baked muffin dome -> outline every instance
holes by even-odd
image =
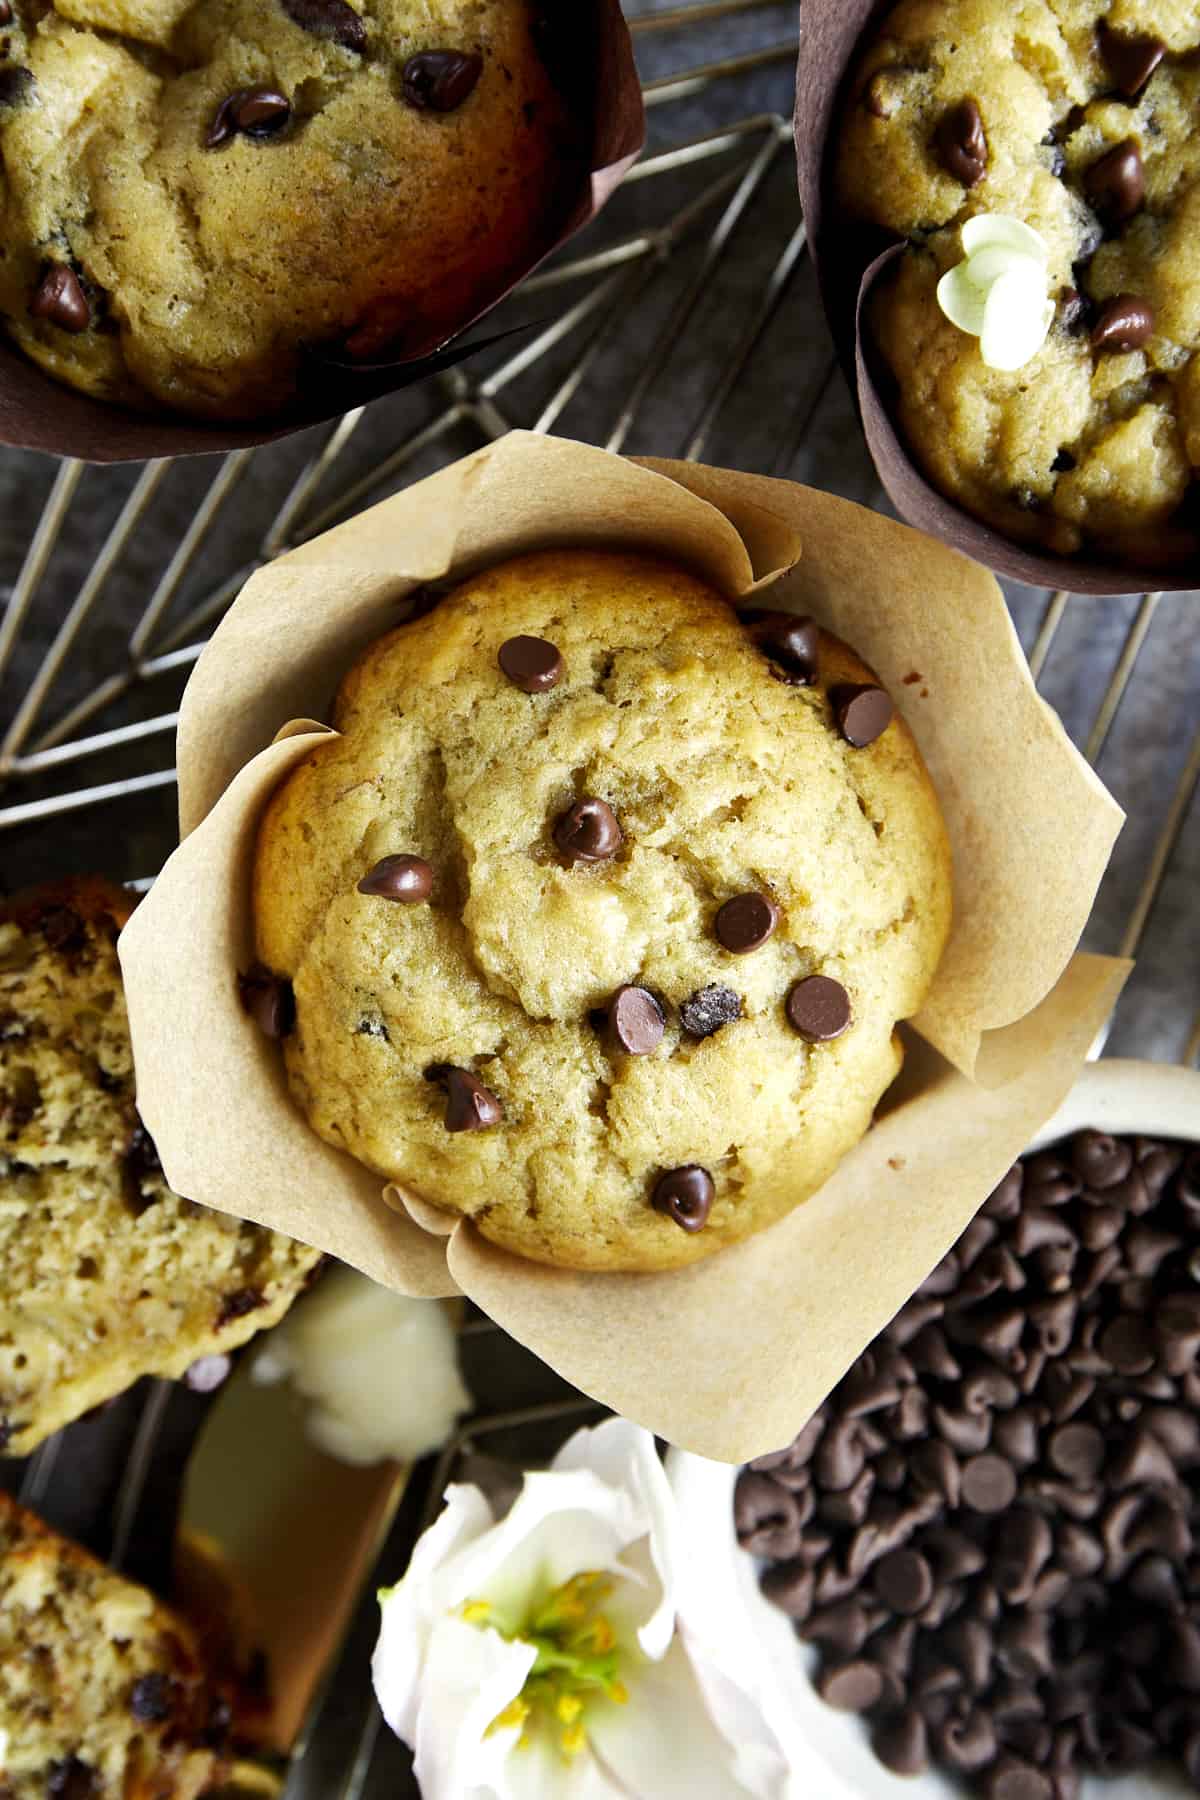
[[[578,179],[584,132],[543,64],[532,0],[58,0],[12,0],[13,21],[0,31],[0,315],[12,339],[50,374],[105,400],[222,419],[256,418],[283,410],[295,394],[305,355],[328,346],[365,361],[383,349],[419,353],[443,341],[548,246]]]
[[[894,381],[896,419],[929,478],[947,495],[1010,538],[1064,555],[1088,552],[1160,566],[1178,564],[1200,548],[1200,137],[1200,10],[1139,0],[900,0],[871,30],[855,68],[831,157],[839,210],[909,240],[894,277],[878,284],[870,300],[868,328]],[[1047,246],[1046,296],[1055,309],[1048,337],[1033,358],[1011,372],[985,365],[978,339],[959,330],[938,308],[937,282],[963,259],[962,225],[980,215],[999,215],[1034,229]]]
[[[748,627],[716,592],[683,571],[640,555],[566,550],[533,553],[476,577],[369,649],[341,686],[333,721],[342,735],[317,745],[274,794],[260,829],[255,870],[256,948],[264,966],[293,985],[296,1024],[283,1043],[291,1091],[321,1136],[431,1203],[471,1218],[485,1237],[526,1258],[582,1269],[662,1269],[693,1261],[776,1220],[820,1185],[864,1130],[901,1061],[894,1024],[920,1007],[943,947],[950,915],[950,856],[936,799],[911,736],[856,655],[809,624],[770,617]]]

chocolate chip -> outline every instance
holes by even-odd
[[[623,836],[615,813],[605,801],[586,795],[568,808],[556,821],[553,833],[555,844],[567,865],[572,866],[578,862],[597,862],[611,859],[622,846]]]
[[[100,1792],[100,1784],[96,1771],[86,1762],[72,1755],[54,1763],[48,1769],[46,1784],[47,1800],[90,1800]]]
[[[74,335],[87,331],[91,324],[91,309],[79,278],[68,265],[50,262],[45,268],[29,305],[30,314]]]
[[[910,1776],[921,1773],[927,1765],[928,1759],[927,1727],[917,1710],[910,1709],[879,1722],[872,1735],[872,1745],[878,1759],[897,1775]]]
[[[860,1657],[849,1662],[834,1666],[823,1671],[818,1681],[818,1691],[825,1702],[838,1710],[865,1712],[877,1705],[883,1694],[884,1678],[879,1667]]]
[[[1154,1365],[1154,1346],[1150,1329],[1146,1322],[1134,1316],[1122,1315],[1106,1326],[1100,1337],[1098,1346],[1103,1356],[1121,1373],[1127,1375],[1143,1374]]]
[[[361,53],[367,48],[367,35],[364,21],[345,0],[280,0],[286,13],[302,29],[313,35],[329,40],[348,50]]]
[[[275,976],[261,964],[256,964],[247,973],[238,975],[237,982],[242,1007],[266,1036],[281,1040],[292,1033],[296,1021],[296,1010],[292,985],[286,978]]]
[[[939,1497],[951,1508],[958,1508],[961,1491],[961,1471],[954,1453],[944,1441],[930,1440],[917,1446],[913,1453],[910,1465],[914,1486],[917,1491],[924,1490]]]
[[[479,53],[465,53],[449,50],[429,50],[410,57],[404,65],[402,75],[404,99],[416,109],[448,113],[462,105],[474,90],[482,74],[483,58]]]
[[[812,1609],[814,1577],[811,1569],[797,1560],[774,1565],[764,1572],[761,1584],[763,1593],[768,1600],[795,1621],[802,1622],[808,1618]]]
[[[447,1133],[457,1133],[490,1129],[503,1119],[503,1109],[497,1097],[469,1071],[452,1065],[437,1065],[426,1073],[426,1078],[437,1082],[445,1088],[447,1100],[444,1123]]]
[[[1071,1423],[1060,1427],[1049,1440],[1048,1460],[1058,1472],[1082,1486],[1094,1482],[1104,1466],[1105,1448],[1103,1433],[1095,1426],[1085,1423]]]
[[[807,1640],[827,1646],[836,1655],[843,1658],[855,1656],[865,1643],[871,1632],[872,1618],[859,1600],[844,1600],[822,1608],[811,1615],[804,1628],[804,1635]]]
[[[1140,151],[1136,139],[1130,138],[1115,146],[1088,168],[1083,177],[1083,186],[1096,211],[1113,223],[1122,223],[1131,218],[1142,206],[1145,195],[1145,175]]]
[[[786,1012],[789,1023],[797,1033],[812,1042],[831,1041],[841,1036],[850,1025],[852,1016],[849,996],[841,984],[830,977],[812,976],[793,984],[786,1001]]]
[[[844,1491],[823,1494],[820,1501],[820,1515],[823,1520],[838,1526],[859,1526],[866,1520],[875,1484],[875,1473],[871,1467],[864,1467],[856,1480]]]
[[[1101,1191],[1124,1180],[1129,1173],[1134,1156],[1129,1145],[1099,1131],[1085,1130],[1076,1134],[1071,1145],[1071,1159],[1073,1168],[1086,1187],[1094,1191]]]
[[[1179,1478],[1169,1453],[1158,1439],[1145,1427],[1135,1427],[1118,1455],[1114,1458],[1110,1472],[1111,1485],[1118,1491],[1130,1488],[1143,1489],[1150,1486],[1174,1487]]]
[[[946,110],[939,123],[934,137],[939,160],[946,171],[968,188],[973,188],[983,179],[988,167],[989,151],[980,108],[975,99],[967,98]]]
[[[136,1679],[131,1687],[129,1699],[129,1709],[135,1719],[143,1723],[161,1723],[170,1717],[174,1707],[174,1685],[165,1674],[156,1671]]]
[[[983,1791],[986,1800],[1054,1800],[1050,1777],[1030,1764],[1006,1754],[996,1762],[986,1776]]]
[[[1003,1512],[1010,1506],[1017,1494],[1017,1479],[1012,1466],[999,1456],[991,1453],[975,1455],[965,1464],[962,1474],[962,1491],[964,1503],[975,1512],[986,1514]]]
[[[994,1449],[1019,1468],[1029,1466],[1038,1459],[1038,1425],[1029,1408],[1018,1408],[994,1422],[992,1442]]]
[[[245,1316],[266,1304],[266,1297],[259,1288],[246,1287],[224,1295],[216,1320],[216,1329],[220,1330],[226,1325]]]
[[[715,1193],[715,1186],[709,1172],[697,1165],[686,1165],[670,1170],[658,1178],[653,1191],[652,1207],[668,1216],[685,1231],[698,1232],[707,1224]]]
[[[522,635],[508,639],[502,644],[498,653],[499,666],[508,680],[526,694],[542,693],[555,687],[562,678],[565,668],[563,658],[555,645],[538,637]]]
[[[791,685],[811,686],[818,678],[819,644],[820,633],[815,623],[809,616],[765,609],[748,609],[740,615],[754,641],[767,657],[783,671]]]
[[[608,1026],[618,1046],[631,1055],[645,1055],[656,1049],[664,1034],[665,1024],[663,1011],[655,997],[645,988],[627,985],[617,990],[610,1004],[607,1015]]]
[[[726,1025],[742,1017],[742,998],[727,987],[711,985],[692,994],[680,1007],[680,1017],[682,1028],[689,1036],[700,1039],[709,1037]]]
[[[228,1378],[232,1368],[232,1361],[229,1356],[217,1353],[204,1356],[189,1366],[183,1378],[185,1386],[191,1391],[206,1394],[218,1390]]]
[[[11,0],[0,0],[0,27],[6,26],[12,22],[13,14]]]
[[[1077,467],[1076,459],[1072,453],[1065,449],[1060,449],[1052,460],[1051,467],[1052,471],[1056,473],[1069,472]]]
[[[937,1748],[940,1756],[953,1771],[973,1772],[985,1767],[994,1760],[998,1748],[994,1725],[986,1713],[977,1707],[972,1707],[961,1716],[953,1716],[941,1727],[937,1737]]]
[[[845,685],[832,690],[831,697],[838,728],[846,742],[856,748],[867,748],[879,738],[891,722],[894,715],[894,707],[889,695],[877,685]]]
[[[1166,47],[1162,40],[1146,35],[1128,35],[1113,30],[1105,19],[1099,25],[1099,42],[1101,55],[1119,93],[1128,100],[1133,100],[1140,94],[1164,56]]]
[[[435,875],[430,864],[418,856],[406,854],[384,856],[356,885],[359,893],[405,904],[427,903],[432,893]]]
[[[865,1460],[861,1431],[856,1422],[840,1418],[826,1428],[815,1460],[814,1472],[821,1487],[834,1492],[848,1489],[861,1473]]]
[[[11,65],[0,69],[0,106],[13,108],[29,104],[35,96],[36,82],[31,70],[21,65]]]
[[[716,915],[714,932],[721,945],[732,954],[746,954],[756,950],[768,941],[779,923],[779,909],[767,895],[759,892],[747,892],[734,897],[723,904]]]
[[[786,1559],[794,1557],[799,1545],[803,1521],[798,1498],[769,1476],[752,1471],[743,1471],[736,1486],[734,1507],[735,1523],[739,1541],[751,1554]]]
[[[209,128],[205,141],[207,148],[218,148],[238,134],[256,141],[263,141],[276,136],[286,128],[291,118],[291,104],[285,95],[267,87],[253,87],[233,92],[220,104]]]
[[[874,1590],[891,1611],[903,1615],[917,1614],[927,1604],[933,1593],[933,1578],[929,1563],[919,1553],[908,1549],[900,1549],[882,1558],[874,1567],[872,1578]]]

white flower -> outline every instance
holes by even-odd
[[[442,1515],[419,1541],[403,1581],[381,1594],[382,1626],[372,1668],[376,1693],[387,1722],[415,1751],[415,1773],[425,1800],[789,1800],[795,1791],[776,1721],[768,1721],[748,1634],[725,1615],[725,1589],[713,1584],[702,1546],[693,1541],[649,1432],[616,1418],[572,1437],[548,1471],[529,1473],[511,1510],[498,1522],[477,1487],[451,1486]]]
[[[449,1313],[439,1302],[396,1295],[345,1266],[328,1269],[313,1293],[298,1304],[262,1345],[252,1367],[254,1382],[265,1385],[287,1380],[309,1404],[305,1427],[310,1440],[325,1453],[351,1465],[367,1466],[386,1459],[409,1463],[443,1444],[457,1417],[471,1407],[458,1369],[455,1330]]]
[[[1037,232],[1016,219],[1001,214],[983,214],[966,221],[961,234],[965,258],[942,277],[937,286],[937,300],[944,314],[958,329],[980,338],[981,359],[990,367],[1007,373],[1020,369],[1034,357],[1046,339],[1055,312],[1047,290],[1048,246]]]

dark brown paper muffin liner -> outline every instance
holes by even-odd
[[[55,380],[0,337],[0,444],[101,463],[220,453],[270,442],[332,419],[353,408],[409,386],[497,341],[495,336],[464,344],[460,337],[504,299],[537,266],[593,218],[605,204],[643,147],[645,126],[644,107],[629,32],[618,0],[594,0],[594,32],[581,31],[577,16],[573,22],[571,68],[562,72],[594,116],[592,146],[580,189],[556,236],[527,266],[508,272],[494,294],[461,323],[451,339],[430,355],[355,363],[314,356],[304,374],[301,397],[288,412],[257,424],[201,422],[167,413],[141,414],[100,401]]]
[[[1032,586],[1097,594],[1191,590],[1200,580],[1200,559],[1182,565],[1154,566],[1108,559],[1058,556],[1016,543],[966,511],[931,485],[917,465],[885,400],[886,389],[864,330],[865,305],[874,286],[887,277],[902,245],[879,231],[838,218],[827,193],[827,153],[837,124],[846,81],[859,43],[873,20],[885,12],[892,0],[801,0],[799,57],[794,124],[799,185],[809,247],[838,356],[855,393],[870,455],[889,498],[904,520],[995,571]]]

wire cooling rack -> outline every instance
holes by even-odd
[[[527,324],[517,350],[495,351],[443,378],[280,444],[212,459],[103,470],[0,450],[0,879],[9,887],[91,867],[145,886],[175,843],[173,732],[181,689],[214,624],[254,567],[514,426],[557,432],[624,450],[701,459],[812,482],[870,505],[883,505],[821,315],[796,200],[789,117],[797,39],[792,0],[627,0],[651,122],[648,151],[606,213],[504,306],[497,325]],[[1043,692],[1130,815],[1089,927],[1088,947],[1140,958],[1107,1037],[1109,1052],[1200,1062],[1200,807],[1200,597],[1196,593],[1099,599],[1008,586],[1010,608]],[[142,1579],[164,1582],[179,1475],[207,1401],[176,1386],[150,1382],[52,1441],[27,1463],[2,1465],[4,1481],[57,1525]],[[406,1752],[379,1728],[366,1677],[376,1612],[366,1599],[288,1788],[289,1797],[362,1800],[415,1794]],[[481,1449],[536,1457],[590,1410],[543,1366],[477,1319],[461,1340],[479,1411],[470,1429]],[[380,1579],[393,1580],[462,1443],[414,1485],[379,1565]]]

